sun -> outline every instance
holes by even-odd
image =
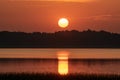
[[[68,19],[64,18],[60,18],[58,21],[58,23],[59,27],[64,28],[66,28],[69,24],[69,23]]]

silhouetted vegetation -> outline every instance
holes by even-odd
[[[73,31],[59,31],[54,33],[36,32],[31,33],[17,32],[12,32],[4,31],[0,32],[0,47],[3,48],[20,48],[18,47],[23,48],[82,48],[80,47],[85,48],[120,48],[120,34],[112,33],[104,31],[95,31],[89,30],[80,32],[75,30],[71,30]]]
[[[120,80],[120,75],[116,75],[102,74],[76,74],[78,73],[74,74],[62,75],[50,73],[1,73],[0,76],[0,80]]]

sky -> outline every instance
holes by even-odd
[[[81,31],[89,29],[96,30],[96,31],[103,30],[111,32],[120,33],[120,0],[0,0],[0,31],[12,31],[31,32],[52,32],[64,30],[77,30]],[[68,27],[63,29],[58,26],[58,20],[63,17],[68,19],[70,24],[69,25]]]

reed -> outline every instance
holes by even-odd
[[[52,73],[0,73],[0,80],[120,80],[120,75],[112,74],[87,74],[77,73],[65,75],[61,75]]]

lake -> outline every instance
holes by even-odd
[[[104,74],[120,74],[120,49],[41,49],[37,48],[39,49],[0,49],[0,73],[4,73],[15,72],[19,73],[23,72],[32,73],[57,73],[61,74],[78,73],[87,73]]]

